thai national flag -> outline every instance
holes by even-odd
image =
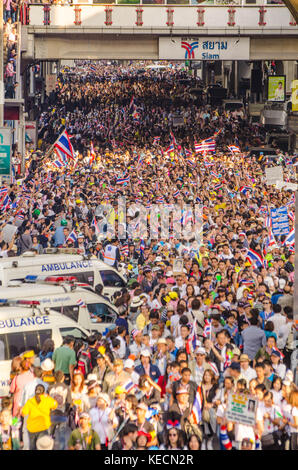
[[[295,244],[295,229],[293,228],[286,237],[283,243],[283,245],[290,246],[294,246]]]
[[[246,195],[248,191],[252,190],[253,189],[249,186],[241,186],[239,189],[239,190],[242,194]]]
[[[189,149],[184,149],[185,156],[188,157],[192,157],[192,151],[188,150]]]
[[[230,145],[229,147],[228,145],[228,150],[229,148],[230,152],[234,153],[238,153],[242,151],[240,149],[239,147],[234,145]]]
[[[226,425],[221,425],[220,428],[220,441],[223,447],[227,450],[231,450],[232,448],[232,444],[229,438],[227,433],[227,429]]]
[[[117,184],[121,184],[121,185],[129,182],[130,180],[130,176],[128,176],[130,175],[126,176],[122,178],[117,178],[116,183]]]
[[[165,153],[170,153],[174,151],[175,149],[173,144],[172,142],[166,150]]]
[[[70,241],[74,241],[72,242],[76,243],[78,239],[75,231],[73,230],[69,235],[66,240],[66,242]]]
[[[1,210],[5,211],[9,209],[11,207],[12,203],[11,199],[10,198],[7,193],[4,199],[3,198]]]
[[[80,307],[86,307],[86,305],[83,299],[82,300],[81,298],[77,300],[76,304]]]
[[[74,152],[72,145],[70,141],[70,138],[65,129],[56,142],[55,144],[55,148],[57,149],[66,156],[66,158],[74,160],[75,159]]]
[[[59,160],[57,159],[53,161],[52,164],[55,168],[60,169],[66,167],[64,166],[66,165]]]
[[[160,138],[161,137],[158,136],[154,137],[153,144],[154,145],[158,144],[160,140]]]
[[[141,239],[140,243],[140,247],[139,248],[141,253],[143,253],[146,246],[144,239]]]
[[[120,250],[121,254],[126,257],[129,255],[129,249],[128,244],[126,244],[122,246]]]
[[[205,319],[205,325],[203,331],[203,337],[206,338],[211,337],[211,321],[210,321],[207,319]]]
[[[198,424],[201,422],[202,416],[202,407],[203,401],[202,396],[201,387],[199,386],[196,393],[192,409],[191,413],[192,419],[193,417],[194,424]]]
[[[55,151],[58,157],[58,160],[64,164],[64,166],[67,166],[68,162],[68,160],[64,152],[61,151],[57,148],[55,148]]]
[[[202,151],[213,152],[214,152],[216,148],[216,143],[215,139],[211,138],[203,140],[201,143],[200,143],[204,150]]]
[[[2,201],[5,196],[6,196],[8,192],[8,188],[1,188],[0,191],[0,201]]]
[[[129,394],[135,387],[135,384],[130,380],[129,380],[122,386],[126,392],[127,393]]]
[[[177,144],[177,143],[174,135],[172,131],[170,131],[171,139],[172,139],[172,143],[175,147]]]
[[[95,227],[95,231],[96,235],[100,234],[100,230],[98,226],[97,221],[95,217],[94,215],[94,217],[91,225],[94,227]]]
[[[188,163],[191,167],[195,167],[195,161],[194,163],[191,159],[187,158],[189,159],[186,159],[187,165]]]
[[[246,259],[251,265],[255,265],[260,268],[264,267],[264,261],[261,255],[252,249],[249,249],[246,255]]]
[[[173,193],[173,197],[176,198],[180,195],[180,191],[178,190]]]
[[[159,197],[156,199],[156,203],[159,204],[164,204],[165,202],[164,198],[163,197]]]

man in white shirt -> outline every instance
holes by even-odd
[[[118,334],[116,338],[120,341],[120,348],[118,352],[118,355],[120,359],[124,359],[126,355],[126,349],[127,345],[125,339],[124,339],[126,335],[126,330],[125,326],[122,326],[122,325],[118,327]]]
[[[246,354],[242,354],[240,357],[240,368],[241,374],[245,379],[247,381],[247,385],[249,385],[250,380],[254,379],[257,375],[254,369],[250,367],[249,362],[250,364],[250,360],[248,355]]]
[[[287,340],[288,337],[293,324],[293,315],[292,311],[287,313],[286,314],[285,319],[285,323],[281,326],[280,327],[278,333],[277,345],[278,349],[282,350],[285,348]]]
[[[282,311],[282,307],[278,304],[276,304],[272,306],[273,312],[274,310],[274,315],[270,319],[274,325],[274,331],[277,335],[278,337],[279,333],[280,327],[286,324],[286,316],[281,313]]]

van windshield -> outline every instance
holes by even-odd
[[[67,336],[72,336],[77,339],[87,340],[87,336],[83,331],[78,328],[74,327],[65,327],[63,328],[59,328],[60,333],[63,338],[64,338]]]
[[[117,315],[108,305],[101,303],[95,303],[91,304],[87,304],[87,307],[90,314],[90,318],[92,322],[96,323],[100,322],[105,323],[113,323],[116,321]]]
[[[103,270],[105,271],[100,271],[100,273],[102,280],[104,286],[107,287],[125,287],[125,283],[124,282],[118,274],[113,271],[107,270]]]

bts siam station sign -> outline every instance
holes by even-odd
[[[166,60],[249,60],[250,52],[250,39],[246,37],[238,38],[232,37],[184,38],[186,37],[174,38],[167,38],[163,37],[159,39],[159,58]]]

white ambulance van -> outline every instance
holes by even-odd
[[[71,335],[77,339],[87,340],[89,332],[72,320],[63,315],[51,310],[46,314],[41,314],[33,302],[20,301],[16,302],[14,306],[0,306],[0,397],[9,395],[11,360],[28,350],[34,350],[37,355],[39,353],[44,342],[47,338],[51,338],[54,342],[56,348],[62,344],[64,337]]]
[[[79,254],[72,254],[76,249],[70,249],[48,248],[46,254],[40,255],[30,251],[24,253],[20,256],[3,258],[0,259],[0,286],[7,286],[10,280],[19,280],[23,281],[28,275],[49,277],[53,275],[58,276],[74,276],[80,282],[86,283],[93,287],[94,290],[103,294],[111,299],[114,293],[120,290],[126,286],[126,278],[119,272],[99,259],[95,259]]]
[[[106,298],[95,293],[89,285],[72,282],[70,278],[53,276],[47,278],[40,282],[37,280],[31,281],[36,276],[29,276],[25,278],[25,282],[17,281],[11,281],[11,285],[7,287],[0,287],[0,304],[16,300],[36,301],[39,302],[38,309],[42,314],[46,314],[49,310],[63,314],[68,318],[74,321],[89,331],[96,331],[103,332],[115,328],[115,324],[118,314],[118,309]]]

